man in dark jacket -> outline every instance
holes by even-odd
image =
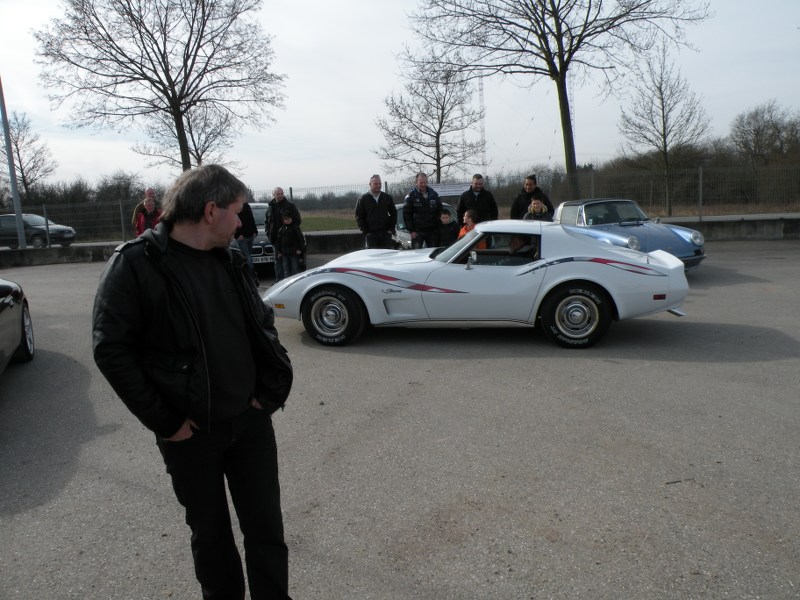
[[[538,186],[536,175],[530,175],[525,178],[522,192],[513,200],[510,210],[510,219],[523,219],[529,209],[534,196],[540,198],[552,217],[554,213],[554,208],[549,198]]]
[[[293,223],[299,227],[302,222],[301,216],[295,204],[286,199],[283,189],[277,186],[273,191],[273,199],[269,202],[267,211],[266,234],[272,244],[276,244],[279,229],[283,226],[283,214],[288,211],[291,215]],[[276,260],[274,267],[275,271],[275,280],[278,281],[285,277],[282,261]]]
[[[498,219],[498,208],[495,200],[492,194],[484,188],[484,180],[482,174],[474,174],[472,180],[472,184],[469,190],[465,191],[460,198],[457,209],[458,223],[463,224],[464,213],[469,209],[475,210],[477,214],[476,223]]]
[[[288,552],[284,539],[279,490],[277,452],[271,414],[285,403],[291,388],[293,367],[278,340],[271,313],[261,300],[243,254],[230,247],[247,190],[243,183],[218,165],[204,165],[183,173],[164,197],[162,223],[135,240],[118,247],[102,274],[95,300],[93,318],[93,351],[97,366],[131,412],[153,433],[192,532],[191,544],[196,574],[205,599],[244,599],[245,585],[241,562],[233,534],[225,488],[227,483],[243,535],[251,599],[288,598]]]
[[[404,199],[403,213],[405,226],[410,235],[412,248],[433,247],[434,243],[433,237],[440,224],[440,215],[442,208],[442,203],[436,191],[428,187],[428,176],[423,172],[418,172],[415,179],[415,186]]]
[[[355,209],[355,217],[358,227],[365,236],[365,242],[366,248],[379,248],[390,249],[395,248],[391,237],[395,232],[397,220],[397,213],[392,197],[381,190],[382,181],[379,175],[375,174],[369,179],[369,192],[364,194],[358,199]]]
[[[257,226],[249,202],[245,202],[239,215],[240,225],[234,233],[234,238],[238,247],[245,256],[253,276],[257,279],[252,259],[252,254],[253,242],[258,233]]]

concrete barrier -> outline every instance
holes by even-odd
[[[94,244],[74,244],[68,247],[36,248],[5,250],[0,251],[0,269],[6,268],[50,264],[84,262],[103,262],[108,260],[119,243],[96,243]]]
[[[665,223],[669,222],[701,231],[707,241],[764,240],[779,240],[800,239],[800,215],[789,214],[780,216],[772,215],[756,215],[711,217],[700,220],[693,218],[679,218],[661,219]],[[41,249],[12,250],[8,249],[0,250],[0,269],[45,264],[107,261],[120,242],[99,243],[75,244],[66,248],[60,247]],[[315,232],[306,234],[308,250],[308,254],[340,254],[364,248],[364,236],[357,230],[335,232]]]
[[[682,218],[678,219],[661,219],[665,223],[671,223],[700,231],[707,241],[767,240],[779,240],[800,239],[800,216],[796,215],[779,216],[771,215],[753,215],[749,216],[727,216],[706,218],[702,220]]]

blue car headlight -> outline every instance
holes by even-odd
[[[639,251],[641,246],[639,240],[636,236],[629,236],[627,242],[627,246],[631,249]]]
[[[702,246],[704,243],[704,236],[698,231],[693,231],[690,238],[692,242],[693,243],[698,246]]]

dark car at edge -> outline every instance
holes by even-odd
[[[34,345],[33,326],[27,299],[20,285],[0,277],[0,372],[2,372],[10,362],[24,362],[32,360],[34,355]]]
[[[55,223],[40,215],[32,214],[22,214],[23,225],[26,245],[36,248],[43,248],[49,245],[60,245],[67,248],[75,241],[76,233],[72,227]],[[15,214],[1,214],[0,219],[0,246],[8,246],[12,248],[17,248],[19,244]]]

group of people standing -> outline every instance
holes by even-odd
[[[300,228],[302,220],[300,213],[295,204],[287,199],[281,186],[273,189],[273,198],[268,205],[264,226],[266,234],[275,249],[276,256],[275,267],[275,277],[276,281],[300,272],[300,262],[306,251],[304,234]],[[258,227],[249,203],[253,198],[249,193],[239,214],[240,225],[234,233],[233,241],[247,259],[249,268],[254,278],[258,281],[252,259],[253,242],[258,234]],[[161,219],[162,209],[157,206],[155,197],[156,193],[154,188],[148,187],[145,191],[144,199],[136,205],[131,222],[137,237],[149,229],[154,229]]]
[[[485,181],[481,174],[473,175],[470,188],[461,194],[456,210],[457,222],[452,224],[449,211],[445,210],[438,193],[428,185],[428,175],[420,171],[415,178],[415,186],[405,197],[403,205],[403,221],[410,236],[412,248],[433,247],[449,245],[467,233],[478,223],[497,219],[499,215],[497,203],[491,192],[484,187]],[[392,196],[381,190],[381,177],[376,174],[369,179],[369,191],[358,199],[355,209],[355,218],[360,231],[364,234],[366,248],[394,248],[393,236],[397,223],[397,212]],[[530,175],[524,179],[523,189],[512,204],[510,218],[552,221],[554,209],[550,199],[538,186],[536,176]]]

